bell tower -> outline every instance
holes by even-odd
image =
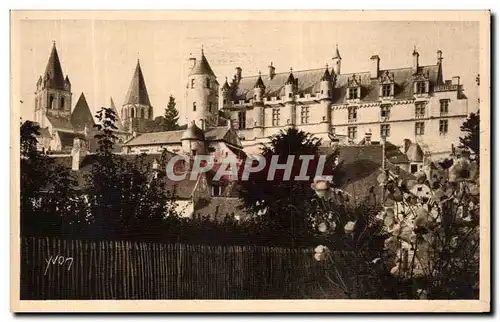
[[[72,99],[71,84],[68,76],[64,77],[55,42],[54,43],[43,76],[40,76],[36,84],[35,99],[35,121],[38,122],[41,128],[47,127],[48,123],[46,119],[46,115],[51,115],[57,117],[69,119],[71,114]]]

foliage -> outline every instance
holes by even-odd
[[[325,245],[316,248],[316,260],[328,260],[332,286],[339,287],[350,297],[361,298],[454,299],[465,299],[478,298],[479,264],[479,204],[478,167],[477,163],[468,159],[467,153],[449,169],[448,177],[427,180],[427,175],[419,172],[415,181],[402,180],[396,176],[380,175],[380,182],[384,187],[383,209],[374,218],[374,211],[366,211],[363,216],[353,216],[339,215],[331,208],[338,209],[339,203],[330,191],[328,185],[317,183],[313,186],[319,197],[322,205],[323,221],[318,225],[318,229],[323,232],[330,230],[331,234],[326,236]],[[341,250],[352,250],[347,255]],[[365,286],[376,285],[372,288]]]
[[[177,109],[176,108],[176,104],[175,99],[171,94],[169,97],[169,101],[165,110],[164,117],[163,131],[178,130],[179,128],[178,122],[179,118],[179,113]]]
[[[317,169],[319,154],[320,140],[305,132],[292,128],[288,128],[271,137],[270,143],[261,147],[261,154],[266,161],[266,167],[261,171],[251,174],[248,180],[241,181],[240,199],[244,202],[246,210],[261,218],[263,223],[274,230],[276,234],[287,235],[293,244],[306,237],[311,229],[311,222],[312,218],[309,212],[313,195],[310,185]],[[286,164],[289,156],[295,156],[292,166],[287,168],[292,172],[289,180],[283,180],[284,170],[278,170],[272,178],[268,181],[269,167],[272,157],[278,157],[278,164]],[[307,173],[311,179],[302,181],[293,179],[301,172],[302,162],[298,156],[313,156],[314,158],[309,164]],[[324,169],[330,169],[327,164]]]
[[[479,148],[480,150],[480,125],[479,110],[478,113],[471,113],[465,122],[461,125],[461,130],[466,133],[464,137],[460,137],[460,141],[461,145],[470,149],[475,153],[478,158],[480,154]]]

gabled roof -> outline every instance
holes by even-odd
[[[406,155],[407,156],[409,161],[412,162],[423,162],[423,158],[424,154],[419,144],[416,143],[412,143],[408,148]]]
[[[140,64],[138,59],[133,77],[130,83],[129,87],[124,104],[124,105],[129,104],[137,104],[151,106],[144,78]]]
[[[56,47],[55,42],[54,42],[49,59],[47,63],[43,78],[48,80],[47,86],[50,88],[63,90],[65,87],[65,80],[61,65]]]
[[[85,140],[85,136],[83,134],[79,133],[73,133],[69,132],[57,131],[57,133],[59,136],[61,142],[62,150],[71,150],[73,147],[74,140],[75,138],[79,138],[83,140]]]
[[[293,77],[297,79],[297,95],[314,94],[320,92],[320,83],[324,76],[325,72],[325,68],[318,68],[309,70],[293,71]],[[394,99],[400,100],[407,99],[413,99],[413,72],[411,67],[404,68],[386,70],[390,73],[394,74],[395,90]],[[371,79],[370,72],[355,73],[356,79],[361,81],[362,90],[361,93],[361,102],[379,102],[379,88],[380,84],[378,79]],[[242,77],[239,83],[233,83],[230,99],[234,101],[244,100],[248,101],[253,98],[253,88],[257,81],[259,76]],[[284,96],[284,87],[291,73],[285,72],[283,73],[278,73],[271,79],[267,77],[262,78],[263,82],[265,86],[264,97]],[[352,77],[353,73],[337,75],[333,88],[332,97],[332,104],[344,104],[348,85],[348,79]],[[431,86],[437,83],[438,79],[438,65],[431,65],[419,67],[419,74],[429,74]],[[387,71],[382,69],[380,72],[381,75]]]
[[[90,129],[92,129],[95,123],[94,118],[91,111],[89,106],[83,93],[82,92],[79,98],[71,115],[71,123],[74,130],[81,131],[87,126]]]
[[[204,131],[202,130],[198,127],[197,126],[193,120],[191,124],[186,130],[185,130],[181,138],[181,140],[195,140],[204,141],[205,139]]]
[[[189,74],[189,76],[194,75],[206,75],[215,76],[215,75],[209,63],[204,54],[204,51],[202,50],[200,59],[196,59],[195,64],[191,70]]]
[[[156,132],[144,133],[132,139],[123,145],[126,146],[132,146],[149,145],[168,144],[172,144],[176,143],[180,145],[182,136],[185,130],[175,130],[177,131]]]

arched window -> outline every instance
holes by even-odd
[[[210,80],[208,77],[206,80],[206,88],[210,88]]]
[[[191,82],[191,88],[194,88],[195,86],[195,79],[192,79]]]
[[[54,108],[53,103],[54,105],[54,98],[51,94],[49,97],[49,108],[52,108],[50,109]]]
[[[134,108],[132,107],[130,111],[131,113],[131,118],[132,118],[136,117],[134,115]]]
[[[196,102],[193,102],[193,111],[196,111]]]
[[[145,117],[145,112],[143,108],[141,108],[140,111],[140,118],[144,119]]]
[[[65,105],[65,101],[64,97],[61,97],[60,104],[60,109],[63,110],[64,110]]]

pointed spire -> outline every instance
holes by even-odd
[[[118,130],[122,131],[123,129],[123,125],[121,120],[121,116],[118,112],[114,103],[114,101],[112,97],[110,97],[110,103],[109,108],[113,111],[114,111],[117,116],[117,121],[116,119],[115,125],[118,129]]]
[[[225,81],[222,87],[222,90],[229,90],[230,88],[230,86],[229,86],[227,77],[225,77]]]
[[[330,81],[331,79],[331,75],[328,68],[328,64],[326,64],[325,72],[324,73],[321,79],[323,81]]]
[[[43,78],[47,80],[47,87],[54,89],[64,90],[65,86],[64,80],[64,76],[56,47],[55,41],[54,41],[50,56],[45,70]]]
[[[194,75],[206,75],[215,76],[215,75],[204,53],[203,47],[202,46],[201,54],[201,58],[196,60],[195,64],[189,74],[189,76]]]
[[[91,129],[95,123],[92,113],[88,104],[85,96],[83,92],[82,92],[72,112],[70,119],[73,126],[76,130],[83,130],[86,126]]]
[[[341,59],[340,52],[339,54],[338,44],[336,44],[336,50],[334,56],[334,57],[331,58],[333,59]]]
[[[286,82],[286,84],[295,84],[295,79],[293,75],[293,71],[291,66],[290,68],[290,73],[288,78]]]
[[[254,86],[254,88],[263,88],[261,89],[265,88],[265,86],[261,76],[261,72],[259,70],[259,76]]]
[[[129,87],[124,104],[124,105],[129,104],[139,104],[151,106],[144,78],[140,64],[139,59],[138,59],[134,74]]]

